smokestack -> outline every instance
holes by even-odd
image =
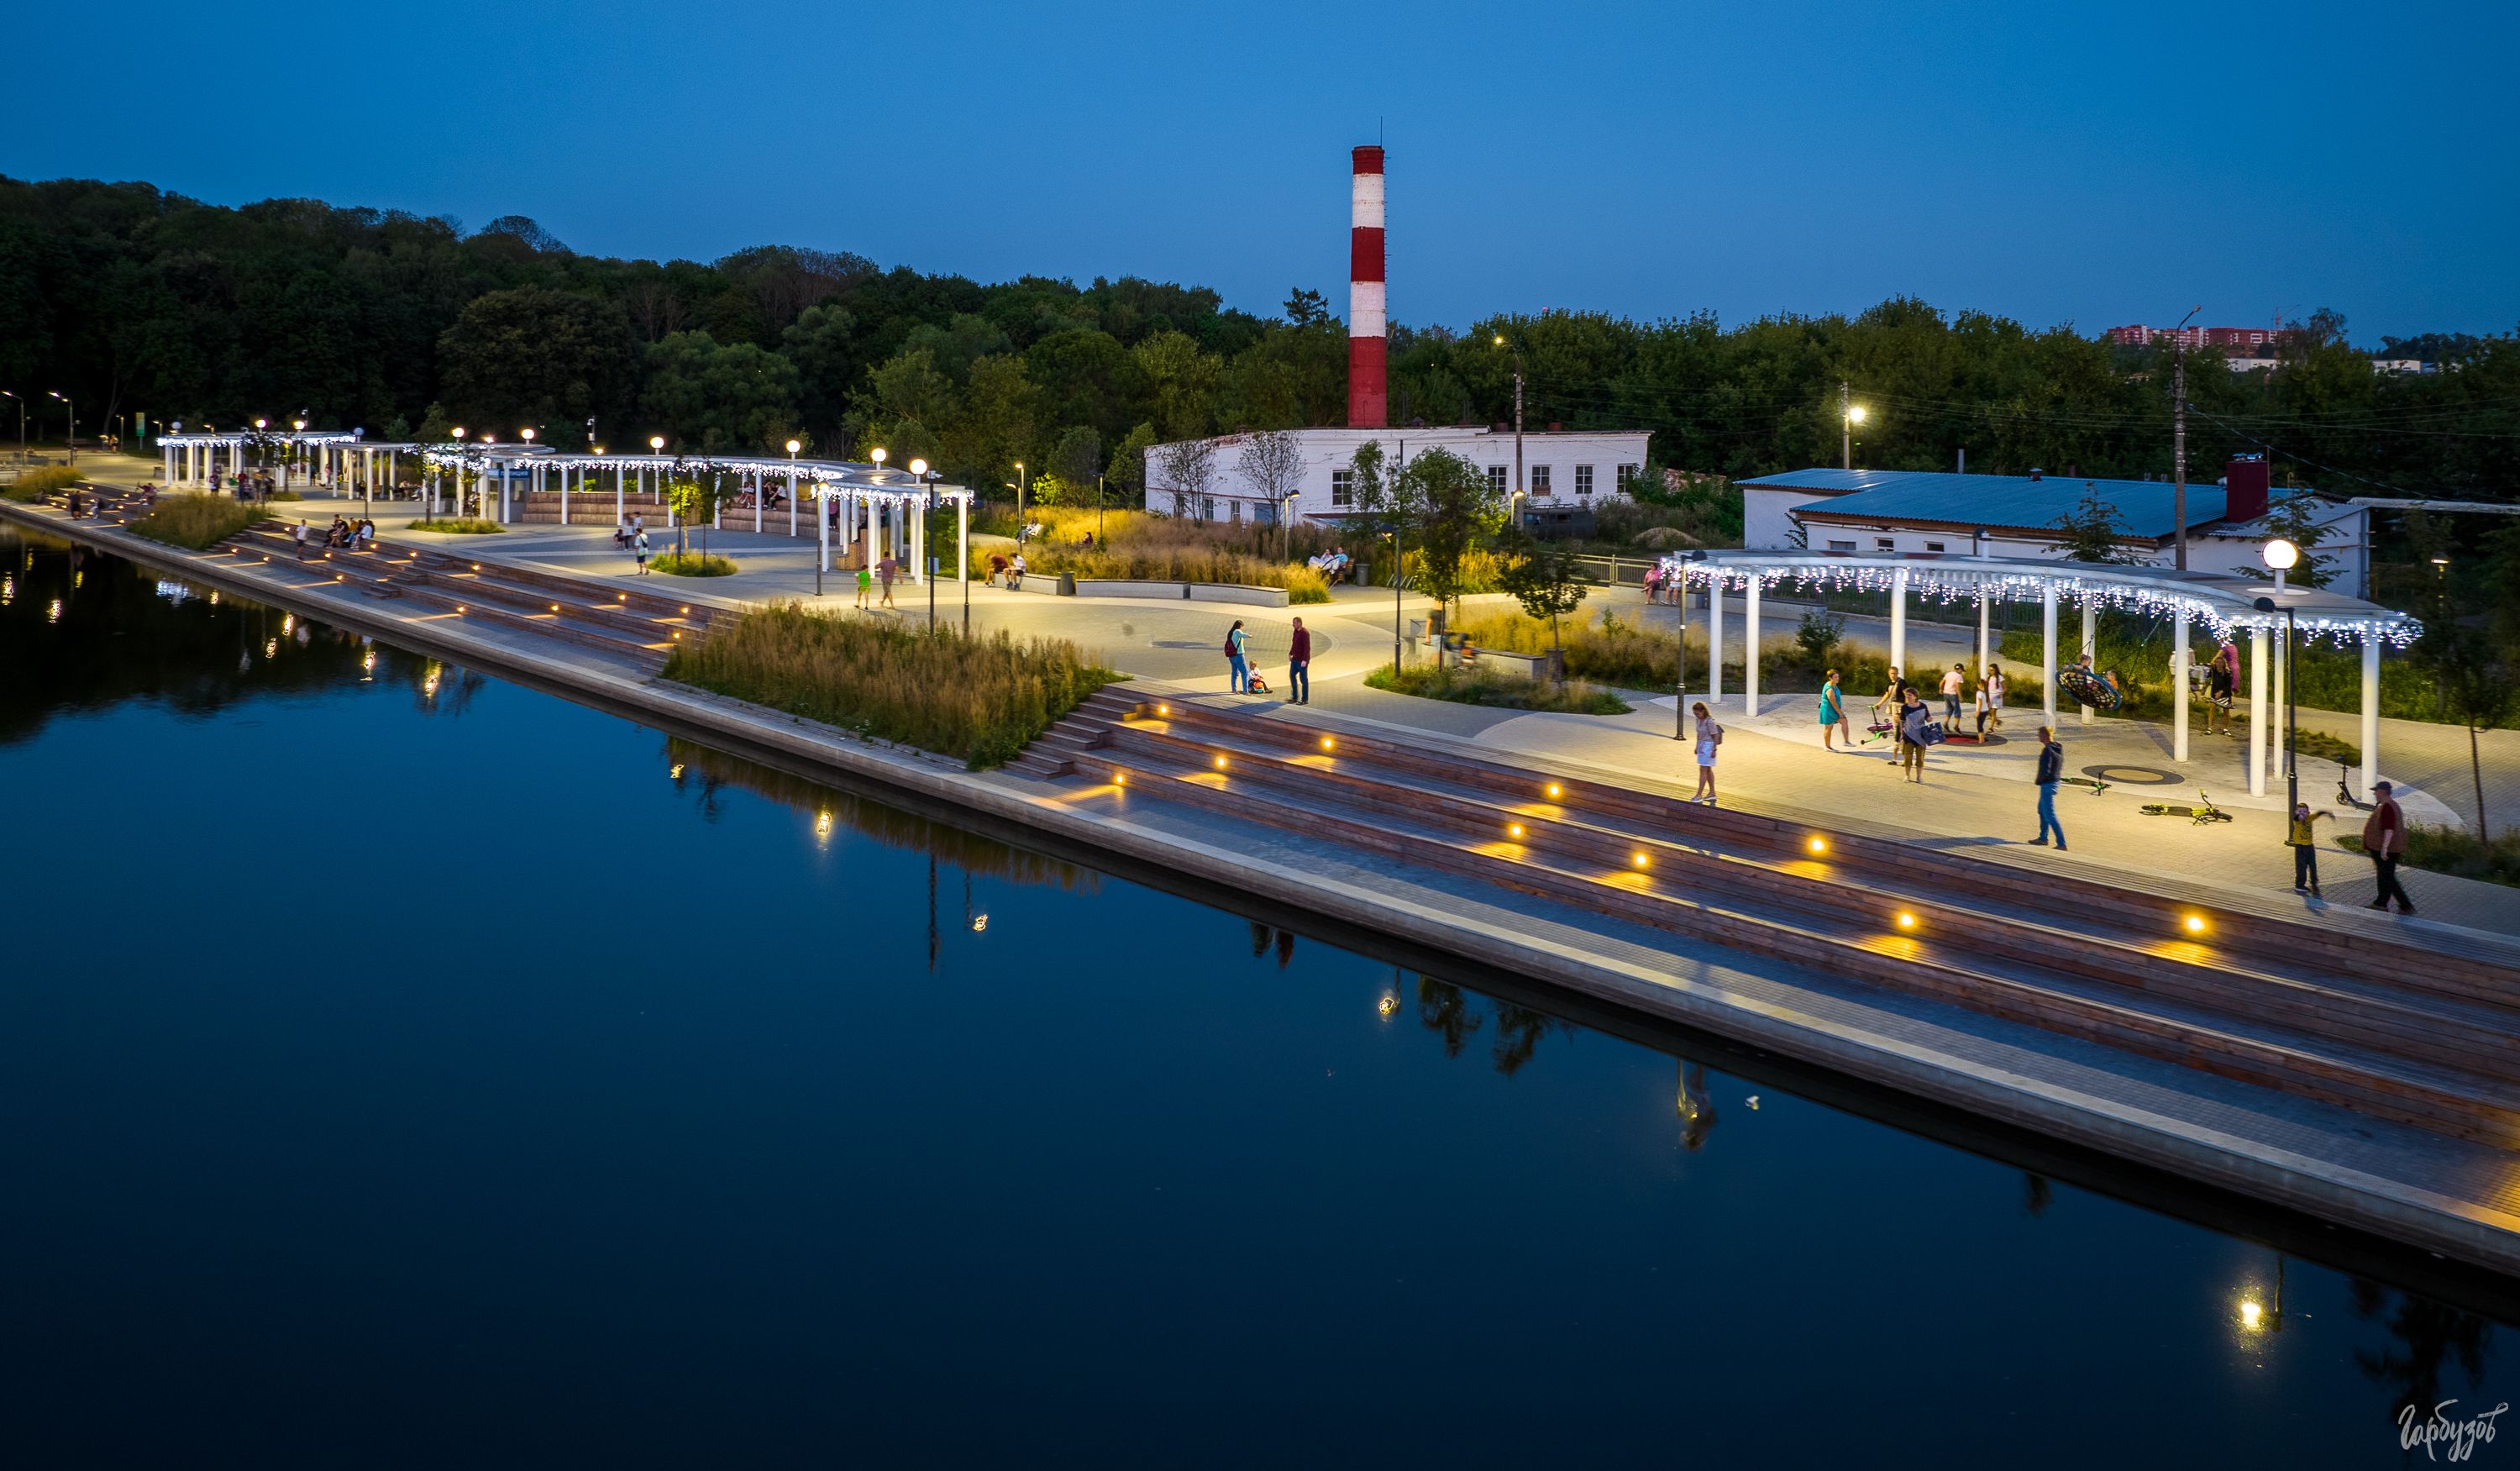
[[[1387,426],[1384,168],[1384,150],[1377,145],[1353,149],[1348,420],[1349,427],[1383,427]]]
[[[2268,513],[2272,468],[2264,455],[2234,455],[2227,464],[2225,520],[2236,524],[2252,521]]]

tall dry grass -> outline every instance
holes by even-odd
[[[47,466],[22,470],[14,480],[0,487],[0,497],[19,504],[37,504],[49,496],[68,489],[78,481],[79,475],[74,468],[67,466]]]
[[[1083,546],[1084,536],[1097,530],[1098,516],[1092,509],[1046,507],[1027,512],[1045,529],[1024,551],[1029,574],[1069,572],[1080,578],[1218,583],[1285,589],[1294,604],[1329,602],[1328,582],[1301,560],[1280,561],[1276,529],[1192,521],[1132,511],[1108,511],[1100,516],[1101,531],[1092,549]],[[1292,548],[1295,557],[1306,557],[1329,545],[1322,532],[1297,527]],[[988,553],[975,549],[972,570],[985,577]]]
[[[159,497],[151,511],[126,528],[134,534],[166,544],[200,551],[265,520],[267,513],[255,505],[214,495],[180,494]]]
[[[1005,633],[967,637],[951,624],[930,628],[852,615],[818,615],[789,602],[756,610],[669,654],[664,677],[710,691],[956,758],[976,771],[1011,759],[1096,690],[1120,678],[1066,640],[1036,638],[1018,643]]]

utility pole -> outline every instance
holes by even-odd
[[[2175,569],[2185,570],[2187,566],[2187,541],[2185,429],[2186,401],[2184,360],[2184,327],[2201,309],[2200,303],[2182,318],[2174,333],[2174,499]]]
[[[1847,380],[1841,379],[1841,390],[1842,468],[1851,470],[1851,427],[1852,423],[1850,386]]]
[[[1521,506],[1527,495],[1524,477],[1524,379],[1519,349],[1515,352],[1514,386],[1515,478],[1511,524],[1518,530],[1522,524]]]

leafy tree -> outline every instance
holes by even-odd
[[[648,385],[641,404],[648,423],[676,439],[715,454],[762,454],[784,449],[784,426],[795,422],[795,369],[786,358],[750,343],[721,345],[703,332],[673,333],[648,350]]]
[[[1501,579],[1503,590],[1514,598],[1528,617],[1549,620],[1552,639],[1552,669],[1562,676],[1563,654],[1559,619],[1575,610],[1587,596],[1588,588],[1577,579],[1576,562],[1570,552],[1559,544],[1538,541],[1516,531],[1509,547],[1511,559]]]
[[[1289,501],[1299,485],[1303,468],[1301,447],[1295,436],[1282,430],[1255,433],[1245,440],[1238,459],[1238,469],[1269,504],[1282,529],[1282,554],[1287,543]]]
[[[2086,492],[2073,509],[2054,523],[2059,533],[2058,540],[2048,545],[2047,550],[2062,553],[2067,560],[2091,563],[2124,564],[2140,562],[2141,558],[2118,539],[2125,534],[2125,524],[2115,505],[2100,498],[2094,487],[2087,484]]]
[[[1205,496],[1214,479],[1214,441],[1202,437],[1166,444],[1154,452],[1158,469],[1164,483],[1159,487],[1149,486],[1149,493],[1158,488],[1169,492],[1174,516],[1201,519],[1205,516]]]
[[[542,288],[491,291],[472,300],[439,340],[440,379],[453,409],[463,420],[508,435],[524,426],[535,427],[547,443],[565,448],[579,447],[588,416],[608,419],[627,411],[640,367],[628,320],[618,309],[597,298]]]
[[[2333,525],[2318,523],[2313,517],[2320,503],[2315,496],[2301,492],[2276,503],[2263,519],[2271,538],[2280,538],[2291,542],[2300,550],[2300,558],[2287,575],[2288,582],[2311,587],[2325,587],[2333,580],[2337,569],[2336,558],[2318,554],[2314,550],[2333,533]],[[2250,576],[2271,579],[2272,573],[2250,567],[2242,569]]]
[[[1461,572],[1468,554],[1503,525],[1503,500],[1483,469],[1444,449],[1432,449],[1412,458],[1396,477],[1404,486],[1399,495],[1418,510],[1417,538],[1422,550],[1422,590],[1449,607],[1456,602],[1462,589]]]
[[[1157,442],[1151,423],[1141,423],[1127,433],[1115,448],[1105,470],[1108,480],[1120,492],[1122,500],[1142,500],[1147,484],[1147,452]]]

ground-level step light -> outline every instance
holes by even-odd
[[[2059,603],[2074,602],[2086,611],[2116,610],[2171,619],[2174,626],[2174,762],[2188,761],[2190,637],[2198,629],[2225,643],[2248,635],[2251,719],[2249,791],[2264,796],[2272,753],[2268,690],[2270,643],[2275,634],[2361,646],[2362,780],[2366,794],[2378,778],[2379,662],[2384,647],[2403,647],[2421,635],[2422,624],[2408,614],[2326,589],[2268,583],[2244,575],[2159,567],[1984,557],[1906,557],[1779,549],[1701,552],[1663,557],[1661,573],[1684,591],[1702,589],[1710,598],[1707,700],[1722,700],[1724,598],[1740,592],[1751,657],[1744,661],[1744,714],[1757,713],[1760,595],[1773,586],[1890,595],[1891,664],[1906,669],[1905,616],[1910,596],[1980,603],[2038,602],[2042,606],[2043,719],[2055,724],[2057,680],[2056,614]],[[1992,661],[1981,617],[1980,666]],[[1676,695],[1687,709],[1685,666]]]

